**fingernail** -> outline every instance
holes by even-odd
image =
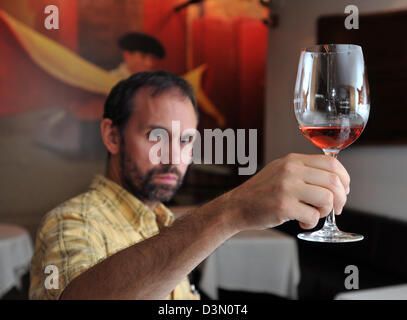
[[[336,214],[339,215],[342,213],[343,208],[339,209],[341,210],[336,211]]]
[[[346,194],[349,194],[350,192],[350,188],[348,185],[346,188]]]

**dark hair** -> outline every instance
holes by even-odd
[[[153,97],[173,89],[178,89],[183,96],[190,99],[198,120],[198,111],[196,99],[191,85],[184,79],[182,77],[165,70],[155,70],[157,71],[140,72],[133,75],[126,79],[121,81],[113,87],[105,102],[103,118],[108,118],[112,120],[113,125],[118,127],[121,133],[124,132],[125,126],[133,111],[134,107],[142,107],[140,106],[134,106],[133,99],[138,90],[142,88],[152,88],[151,96]]]
[[[119,47],[123,50],[126,50],[131,52],[138,51],[148,54],[151,54],[161,59],[165,57],[166,53],[164,48],[160,41],[154,37],[143,33],[136,32],[133,32],[122,35],[119,39],[118,42]]]

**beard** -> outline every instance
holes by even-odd
[[[122,175],[122,180],[126,189],[141,201],[153,201],[166,202],[172,199],[175,194],[182,184],[183,180],[183,175],[176,167],[170,164],[154,168],[148,171],[144,176],[136,163],[132,162],[125,150],[125,144],[122,143],[120,154],[120,163]],[[166,184],[161,184],[153,183],[155,176],[168,173],[174,174],[178,177],[176,184],[172,185]]]

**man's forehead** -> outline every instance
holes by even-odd
[[[191,101],[187,96],[183,95],[178,88],[171,89],[155,94],[155,88],[148,87],[146,88],[140,88],[133,99],[133,107],[132,118],[137,121],[138,124],[142,126],[148,126],[152,122],[164,122],[179,121],[183,124],[190,127],[196,127],[197,123],[196,115]]]
[[[134,97],[134,101],[144,101],[157,102],[157,100],[166,100],[173,99],[188,102],[192,104],[189,98],[182,92],[180,88],[175,87],[166,89],[161,89],[153,86],[151,87],[145,87],[138,89]]]

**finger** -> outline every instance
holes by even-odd
[[[348,173],[342,164],[338,160],[328,156],[324,155],[303,155],[301,159],[304,165],[313,168],[325,170],[338,175],[345,189],[348,190],[350,182],[350,177]]]
[[[322,187],[304,183],[297,189],[299,190],[294,190],[295,195],[299,201],[305,204],[313,207],[319,211],[320,217],[324,217],[328,215],[331,211],[333,207],[334,197],[333,193],[329,189]]]
[[[303,178],[304,182],[308,184],[313,186],[322,187],[329,190],[333,195],[333,207],[336,213],[340,214],[345,204],[347,199],[346,194],[344,187],[340,179],[336,174],[326,171],[318,169],[313,168],[309,168],[303,172]],[[324,191],[322,197],[330,197]],[[315,189],[314,192],[318,192]]]
[[[320,211],[315,208],[309,205],[305,204],[301,202],[296,202],[293,206],[293,210],[289,212],[293,213],[289,217],[290,220],[296,220],[300,222],[300,225],[304,226],[305,229],[311,229],[315,227],[317,225],[320,218]]]
[[[308,225],[301,222],[299,222],[300,227],[303,229],[308,229],[306,230],[311,229],[312,229],[316,226],[310,225]]]

